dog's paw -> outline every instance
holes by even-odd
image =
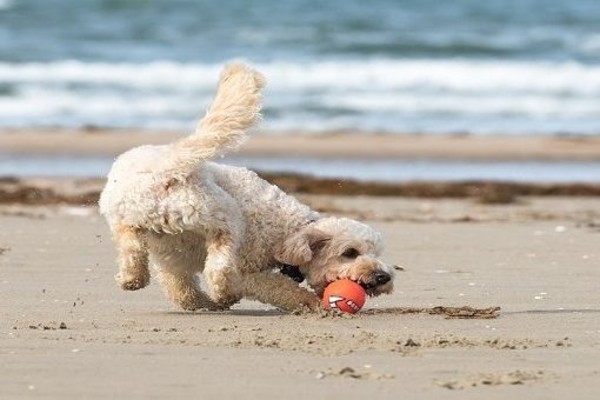
[[[232,306],[240,301],[242,297],[240,293],[236,293],[235,291],[231,290],[231,286],[226,286],[223,285],[219,286],[214,286],[210,288],[209,295],[212,304],[214,304],[214,310],[217,311],[227,310]]]
[[[215,302],[215,304],[204,308],[205,310],[213,312],[217,312],[226,311],[230,309],[230,305],[224,305],[216,304]]]
[[[150,274],[126,275],[120,273],[115,276],[115,279],[122,290],[133,291],[141,289],[147,286],[150,282]]]
[[[199,311],[220,312],[229,310],[231,305],[235,303],[229,304],[219,304],[209,299],[204,299],[200,300],[196,299],[190,299],[188,300],[178,301],[177,304],[182,310],[191,312],[195,311]]]
[[[322,307],[318,297],[311,293],[308,293],[300,299],[300,304],[298,304],[292,308],[288,308],[288,311],[296,315],[319,313],[323,312],[324,310]]]
[[[191,299],[187,301],[181,301],[177,303],[182,310],[191,312],[204,310],[207,311],[224,311],[227,309],[222,307],[214,303],[209,300],[204,299],[200,301]]]
[[[215,311],[226,310],[241,300],[241,297],[234,295],[230,293],[213,293],[211,299],[214,303],[215,307]]]

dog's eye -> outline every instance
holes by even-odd
[[[353,259],[358,257],[360,253],[359,252],[357,249],[353,248],[348,248],[350,249],[345,250],[343,254],[341,255],[344,257]]]

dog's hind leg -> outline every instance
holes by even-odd
[[[223,232],[215,234],[207,241],[207,256],[204,268],[203,274],[211,292],[211,298],[221,307],[227,308],[239,301],[242,296],[241,282],[237,262],[237,255],[239,239],[235,234],[240,231],[234,230],[227,233]]]
[[[153,233],[148,235],[148,240],[150,255],[150,263],[156,270],[160,281],[167,297],[179,307],[188,311],[193,311],[199,309],[215,309],[219,307],[201,290],[198,273],[203,269],[206,256],[205,245],[202,239],[190,232],[179,234],[161,234]]]
[[[184,230],[203,237],[205,244],[206,256],[203,271],[203,276],[208,288],[211,299],[222,308],[227,308],[236,303],[241,299],[243,293],[240,276],[240,248],[243,242],[245,233],[245,222],[238,204],[235,199],[221,188],[210,182],[204,182],[204,190],[211,195],[195,200],[198,204],[205,203],[206,211],[196,214],[189,218],[188,223]]]
[[[161,264],[160,267],[159,279],[167,296],[178,306],[184,310],[188,311],[192,311],[200,309],[210,309],[212,310],[220,308],[200,289],[199,278],[196,273],[189,271],[183,271],[178,268]]]
[[[131,226],[123,225],[118,225],[113,228],[113,237],[117,246],[119,271],[115,278],[121,288],[125,290],[137,290],[143,288],[149,284],[150,280],[150,274],[148,264],[148,252],[146,239],[143,233],[140,229]]]

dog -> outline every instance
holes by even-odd
[[[345,278],[358,282],[371,297],[392,292],[393,286],[393,267],[381,261],[382,235],[367,225],[352,219],[323,216],[247,169],[219,164],[211,161],[237,148],[247,136],[246,131],[261,119],[260,110],[265,79],[261,74],[242,63],[233,63],[225,67],[221,74],[215,99],[193,134],[167,145],[145,145],[129,150],[117,158],[110,171],[99,201],[100,211],[107,221],[117,248],[119,272],[115,277],[122,290],[138,290],[150,284],[150,266],[155,268],[167,296],[183,310],[207,309],[212,310],[226,309],[245,298],[254,299],[286,311],[304,309],[319,310],[324,288],[334,280]],[[199,273],[204,281],[209,293],[202,291]]]

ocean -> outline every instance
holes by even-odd
[[[274,157],[263,158],[230,156],[218,161],[230,165],[246,167],[260,172],[288,173],[327,178],[337,178],[341,181],[348,179],[358,181],[391,183],[415,181],[504,181],[528,183],[598,183],[600,175],[600,162],[582,161],[473,161],[451,160],[414,160],[388,159],[376,160],[335,158],[331,159],[320,158]],[[52,156],[12,154],[4,154],[0,153],[0,176],[39,177],[75,177],[82,178],[107,176],[114,159],[107,156],[78,156],[70,155]]]
[[[226,0],[0,0],[0,127],[120,127],[191,130],[210,102],[221,66],[229,60],[245,60],[264,72],[268,79],[263,130],[321,132],[340,130],[404,134],[600,135],[600,0],[372,0],[319,1],[315,0]]]

